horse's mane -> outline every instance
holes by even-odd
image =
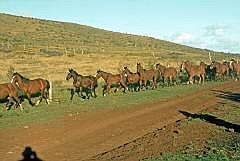
[[[83,76],[80,74],[76,71],[72,69],[70,69],[69,72],[72,73],[76,74],[78,76]]]
[[[99,72],[103,72],[102,73],[114,75],[111,73],[100,70],[97,71]]]
[[[14,76],[18,75],[23,81],[24,83],[28,83],[30,80],[30,79],[23,77],[20,73],[16,72],[12,75]]]
[[[131,75],[132,74],[134,73],[132,72],[126,67],[124,67],[124,70],[128,71]]]

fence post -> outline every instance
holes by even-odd
[[[73,48],[73,53],[75,57],[75,48]]]
[[[65,54],[67,57],[67,49],[65,47],[64,51],[65,49]]]

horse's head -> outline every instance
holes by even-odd
[[[16,84],[18,87],[23,88],[24,86],[25,83],[26,85],[29,81],[29,79],[24,77],[18,73],[16,72],[14,73],[13,73],[11,82],[12,84]]]
[[[66,80],[68,80],[72,78],[75,79],[78,74],[76,71],[71,68],[70,67],[69,72],[67,75]]]
[[[212,69],[216,68],[217,62],[216,61],[212,61],[210,65],[210,69],[212,70]]]
[[[97,70],[96,74],[97,72],[96,76],[96,79],[100,79],[98,78],[102,77],[102,72],[99,68],[99,70]]]
[[[182,62],[180,66],[180,72],[183,72],[185,68],[185,62]]]
[[[72,78],[73,77],[71,72],[69,72],[66,77],[66,80],[68,80]]]
[[[203,62],[201,60],[200,65],[200,66],[206,68],[207,65]]]
[[[16,72],[12,74],[11,84],[12,83],[19,82],[21,79],[21,75],[18,73]]]
[[[126,75],[133,73],[127,68],[129,67],[124,67],[124,70],[122,71],[124,74],[128,74]]]

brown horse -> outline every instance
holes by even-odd
[[[153,87],[152,87],[153,89],[156,88],[156,83],[157,75],[158,71],[154,69],[143,69],[143,68],[140,63],[137,63],[137,72],[140,76],[140,87],[143,84],[146,90],[147,88],[147,81],[152,81],[153,83]]]
[[[97,97],[96,93],[95,89],[96,91],[97,86],[98,86],[96,77],[89,75],[91,76],[84,76],[80,74],[78,74],[75,70],[71,69],[69,69],[69,73],[67,75],[66,80],[73,78],[73,86],[75,87],[75,91],[73,90],[71,93],[71,98],[70,98],[72,101],[75,92],[76,91],[79,96],[82,97],[83,97],[82,91],[83,92],[84,90],[89,100],[90,96],[95,97]],[[78,88],[80,91],[80,96],[78,90]],[[90,92],[87,90],[90,89]]]
[[[0,84],[0,102],[7,102],[6,107],[7,110],[9,110],[13,104],[12,100],[13,101],[15,102],[15,107],[16,109],[19,105],[20,106],[20,110],[23,110],[23,106],[22,108],[21,103],[19,97],[20,92],[21,92],[19,88],[14,86],[12,83],[3,83],[5,84]]]
[[[156,70],[158,70],[163,79],[163,84],[166,82],[164,82],[166,78],[168,81],[168,85],[170,85],[171,81],[174,85],[174,82],[172,81],[176,80],[177,72],[177,70],[173,67],[166,67],[162,65],[161,66],[158,62],[158,64],[156,64]]]
[[[23,76],[16,72],[13,75],[11,82],[15,86],[19,87],[24,93],[25,97],[27,98],[29,102],[32,106],[37,105],[41,102],[43,98],[44,98],[47,104],[49,104],[49,93],[50,85],[49,81],[41,78],[39,78],[31,80],[27,78],[23,77]],[[31,99],[31,97],[34,97],[39,96],[40,94],[40,98],[35,105],[34,103],[33,103]]]
[[[193,84],[193,77],[195,76],[199,77],[199,83],[205,84],[204,83],[205,77],[205,66],[206,66],[204,62],[201,62],[200,65],[195,65],[188,61],[186,61],[182,63],[181,66],[181,71],[185,69],[188,75],[188,84]]]
[[[136,92],[136,87],[138,92],[140,89],[140,75],[137,73],[133,73],[127,68],[129,67],[124,67],[123,73],[127,80],[127,83],[130,88],[133,92],[134,89]]]
[[[110,93],[110,89],[115,86],[120,86],[124,88],[124,91],[123,91],[125,94],[127,87],[126,82],[126,78],[123,73],[119,74],[113,74],[109,73],[99,70],[98,69],[96,76],[97,80],[98,79],[101,77],[103,78],[106,84],[106,93],[108,94]],[[103,89],[103,95],[105,95],[105,89]]]
[[[236,80],[239,80],[240,72],[240,63],[237,62],[233,60],[230,61],[230,66],[232,70],[235,74],[235,76]]]
[[[225,80],[229,73],[229,65],[225,63],[222,64],[218,62],[214,61],[211,63],[211,68],[215,68],[216,72],[216,77],[217,77],[222,80]]]

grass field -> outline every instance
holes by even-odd
[[[70,99],[70,91],[66,88],[54,88],[53,93],[53,102],[49,105],[47,105],[44,100],[39,106],[35,107],[31,107],[28,103],[28,101],[26,101],[22,104],[25,108],[23,112],[18,109],[13,109],[9,111],[5,110],[4,104],[1,105],[0,116],[0,128],[6,127],[17,126],[22,126],[26,124],[34,123],[38,122],[49,121],[57,118],[66,116],[68,114],[75,113],[80,112],[78,113],[84,112],[102,109],[109,109],[127,107],[138,104],[147,103],[153,102],[165,99],[183,95],[215,85],[222,83],[220,82],[216,83],[210,82],[204,86],[200,85],[196,85],[188,86],[183,85],[175,87],[166,87],[164,88],[160,87],[156,90],[150,90],[132,93],[128,92],[125,94],[119,91],[116,94],[112,93],[109,96],[103,97],[101,91],[100,86],[97,91],[98,97],[87,100],[81,99],[76,93],[72,101]]]

